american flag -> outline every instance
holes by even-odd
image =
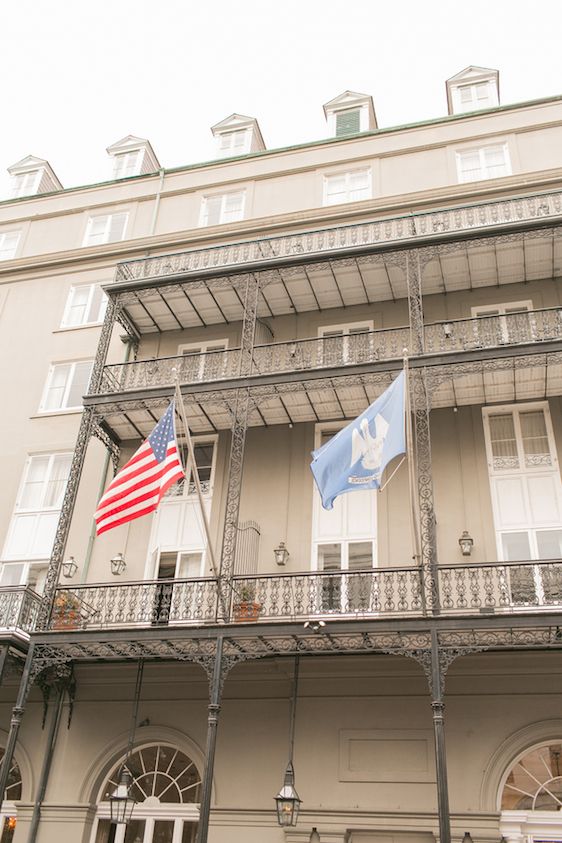
[[[150,513],[156,509],[167,489],[177,481],[185,476],[179,456],[175,433],[174,400],[170,405],[152,432],[132,457],[118,473],[108,487],[99,502],[94,518],[96,522],[98,535],[112,528]]]

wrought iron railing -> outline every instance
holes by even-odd
[[[330,254],[335,256],[341,252],[373,246],[411,241],[445,233],[461,233],[483,228],[488,229],[512,223],[530,222],[562,215],[562,192],[549,192],[431,211],[378,219],[370,222],[291,234],[284,236],[245,241],[125,262],[117,266],[115,281],[135,281],[181,275],[188,276],[212,268],[225,269],[254,264],[273,263],[279,259]]]
[[[233,622],[286,622],[320,618],[363,618],[422,617],[430,611],[431,589],[419,568],[383,568],[354,571],[237,576],[233,579],[225,617],[225,602],[220,599],[217,580],[207,578],[185,580],[147,581],[62,587],[58,588],[51,620],[51,629],[58,630],[190,625],[197,626],[229,620]],[[437,579],[441,614],[448,616],[461,615],[501,614],[562,609],[562,560],[517,562],[469,563],[439,567]]]
[[[17,630],[29,633],[34,631],[41,602],[41,597],[33,590],[25,585],[18,587],[0,587],[0,630]]]
[[[258,345],[253,348],[251,375],[256,376],[356,365],[401,358],[404,349],[410,345],[410,334],[408,326],[363,332],[344,336],[329,336]],[[448,353],[557,340],[562,338],[562,307],[436,322],[424,326],[424,354]],[[177,371],[182,384],[227,380],[240,374],[240,349],[227,349],[217,351],[108,365],[104,369],[100,392],[104,394],[173,385]]]

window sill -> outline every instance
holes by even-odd
[[[44,418],[44,417],[57,416],[72,415],[81,414],[83,410],[82,406],[78,407],[61,409],[57,410],[39,411],[37,413],[30,416],[31,419]]]
[[[98,328],[102,326],[103,322],[99,321],[100,322],[90,322],[78,325],[72,326],[62,326],[53,330],[53,333],[64,333],[69,332],[76,331],[89,328]]]

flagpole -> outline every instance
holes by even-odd
[[[175,379],[175,396],[179,415],[182,422],[187,442],[189,463],[186,467],[186,481],[187,479],[187,470],[190,464],[192,468],[192,475],[195,485],[205,531],[213,575],[218,579],[219,575],[214,553],[209,523],[203,500],[201,486],[195,459],[193,444],[187,420],[182,394],[179,385],[179,378],[176,370]]]
[[[409,496],[410,500],[409,515],[412,542],[413,556],[416,566],[420,572],[420,593],[423,612],[426,613],[426,602],[424,582],[424,575],[421,558],[420,535],[420,523],[418,513],[415,470],[415,454],[413,437],[412,416],[410,396],[410,383],[408,353],[408,349],[404,347],[403,353],[405,409],[405,420],[409,485]]]

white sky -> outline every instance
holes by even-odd
[[[448,0],[401,0],[383,3],[378,0],[250,0],[198,2],[191,0],[94,0],[4,0],[0,25],[0,77],[2,81],[2,132],[0,136],[0,195],[8,195],[6,168],[29,153],[48,159],[65,187],[102,181],[112,174],[106,147],[129,133],[149,138],[163,167],[178,166],[214,158],[210,126],[235,111],[257,117],[268,149],[327,137],[322,104],[348,88],[373,95],[379,128],[445,115],[446,109],[444,80],[470,64],[499,68],[502,104],[562,94],[562,4],[557,0],[469,0],[459,4]]]

